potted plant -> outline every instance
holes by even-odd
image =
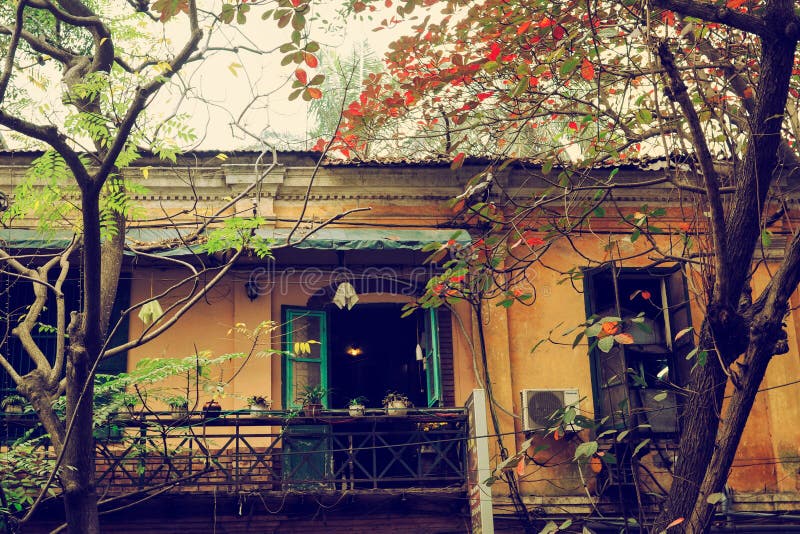
[[[22,395],[13,394],[3,398],[0,402],[0,410],[8,414],[22,414],[24,411],[27,404],[27,401]]]
[[[182,395],[177,395],[166,399],[165,401],[170,408],[174,419],[180,419],[188,417],[188,407],[189,401],[187,397]]]
[[[360,396],[350,400],[348,408],[349,415],[353,417],[359,417],[365,415],[365,405],[364,403],[368,400],[364,397]]]
[[[218,417],[222,412],[222,408],[220,404],[216,399],[217,398],[213,398],[202,405],[202,409],[203,417],[207,419]]]
[[[395,392],[388,392],[384,398],[382,404],[386,410],[387,415],[392,416],[406,416],[411,403],[406,395]]]
[[[247,402],[250,410],[251,416],[262,417],[266,416],[265,412],[271,409],[272,400],[269,397],[261,395],[252,395],[247,398]]]
[[[303,414],[307,417],[317,417],[320,413],[323,407],[322,400],[328,393],[327,389],[321,385],[312,386],[310,385],[303,386],[303,393],[298,400],[303,405]]]

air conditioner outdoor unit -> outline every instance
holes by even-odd
[[[523,389],[521,395],[523,430],[527,432],[545,428],[550,424],[552,415],[558,410],[570,405],[577,405],[580,399],[578,389]]]

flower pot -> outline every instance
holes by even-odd
[[[188,406],[172,406],[171,409],[171,415],[173,419],[178,420],[188,418]]]
[[[264,413],[271,409],[271,403],[258,403],[249,405],[250,412],[250,416],[258,418],[264,418],[268,417],[268,414]]]
[[[314,404],[310,403],[303,406],[303,415],[306,417],[310,417],[314,418],[319,416],[323,408],[322,404],[312,403]]]
[[[390,401],[386,406],[386,411],[387,415],[392,416],[407,416],[409,408],[405,401]]]
[[[348,407],[349,415],[352,417],[357,417],[364,416],[365,412],[365,405],[355,404],[357,405],[351,405]]]
[[[221,406],[218,402],[214,400],[210,400],[203,405],[202,409],[203,417],[206,419],[218,417],[222,410]]]

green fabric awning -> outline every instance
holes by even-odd
[[[305,232],[298,231],[292,237],[293,248],[300,249],[327,250],[418,250],[430,243],[444,243],[453,238],[459,243],[467,244],[471,241],[467,231],[461,231],[457,237],[456,230],[424,229],[350,228],[324,228],[313,233],[307,238],[301,241]],[[278,245],[285,243],[290,229],[259,230],[258,235],[275,239]]]
[[[303,239],[309,230],[298,230],[292,237],[292,248],[306,250],[404,250],[411,251],[418,250],[430,243],[444,243],[454,238],[459,244],[469,244],[470,235],[465,231],[434,229],[343,228],[322,228]],[[33,229],[0,229],[0,244],[7,248],[17,250],[60,250],[65,248],[71,243],[72,233],[60,231],[43,234]],[[165,241],[174,241],[179,235],[179,230],[172,228],[129,229],[127,237],[135,242],[146,243]],[[291,229],[264,229],[256,231],[259,237],[274,239],[276,248],[284,245]],[[177,247],[155,252],[159,255],[171,256],[192,254],[188,247],[178,244]],[[180,229],[180,235],[187,235],[192,230]],[[194,253],[200,252],[199,247],[192,246]]]

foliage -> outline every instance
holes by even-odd
[[[367,397],[362,396],[358,396],[349,400],[349,406],[364,406],[368,401]]]
[[[380,25],[384,30],[423,6],[441,11],[421,19],[410,34],[396,40],[386,58],[387,75],[367,79],[360,100],[346,110],[342,128],[332,141],[344,156],[377,139],[357,138],[363,124],[397,128],[413,136],[440,136],[454,171],[468,164],[471,156],[488,156],[488,163],[468,167],[473,178],[453,203],[455,223],[470,227],[477,235],[472,244],[445,243],[430,251],[443,270],[415,306],[432,307],[466,299],[479,315],[487,304],[499,306],[532,305],[537,298],[536,269],[557,273],[563,283],[582,289],[582,267],[680,265],[695,286],[691,295],[705,312],[697,337],[696,362],[684,391],[686,417],[672,487],[652,530],[658,532],[685,519],[687,531],[705,531],[711,522],[716,495],[722,492],[754,398],[772,356],[788,351],[783,319],[800,276],[800,236],[794,231],[783,258],[769,266],[769,284],[756,295],[752,282],[755,262],[766,262],[772,232],[786,216],[783,193],[776,180],[796,180],[800,162],[796,113],[800,92],[796,48],[800,34],[794,6],[785,2],[729,2],[723,6],[693,1],[657,0],[647,4],[604,2],[451,1],[434,3],[416,0],[400,4]],[[578,327],[574,344],[586,341],[603,353],[631,341],[636,321],[619,317],[593,317]],[[635,207],[618,201],[654,187],[679,200],[663,205]],[[547,255],[555,250],[577,256],[580,265],[555,268]],[[575,455],[581,462],[603,452],[587,441]],[[733,393],[722,415],[719,411],[726,386]],[[637,166],[652,171],[652,180],[636,176]],[[384,143],[383,153],[391,153],[401,145]],[[648,444],[645,439],[632,448],[639,455]],[[469,192],[484,183],[483,197]],[[633,439],[619,430],[617,441]]]
[[[247,397],[246,401],[250,406],[257,405],[261,405],[266,406],[271,404],[272,402],[271,398],[267,395],[255,394]]]
[[[411,405],[410,401],[406,395],[393,391],[389,391],[385,396],[382,401],[382,405],[385,407],[389,407],[392,403],[400,403],[406,406],[410,406]]]
[[[12,406],[20,407],[24,407],[28,404],[27,399],[19,395],[14,394],[4,397],[0,402],[0,409],[5,410]]]
[[[7,508],[0,507],[0,526],[4,525],[4,513],[17,513],[31,505],[41,487],[53,468],[53,460],[46,457],[44,443],[46,438],[42,437],[30,439],[28,435],[9,446],[8,450],[0,456],[0,472],[5,473],[0,479],[0,488],[7,504]],[[48,491],[48,496],[55,496],[56,490],[51,487]]]
[[[315,404],[321,404],[322,400],[330,393],[329,389],[321,385],[304,385],[301,391],[301,394],[296,401],[305,406]]]

